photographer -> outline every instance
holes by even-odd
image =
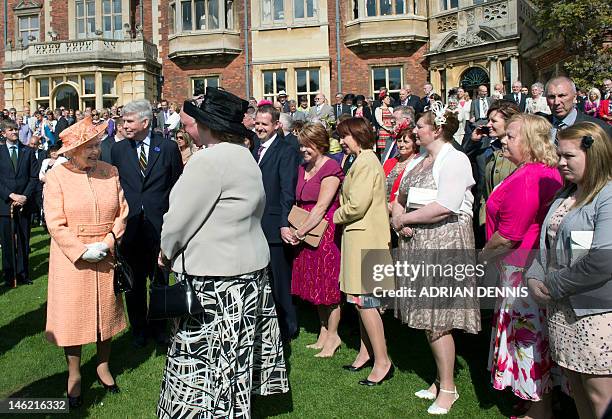
[[[504,100],[498,100],[491,105],[487,114],[488,120],[487,124],[471,123],[472,130],[469,141],[464,140],[462,146],[465,153],[469,158],[472,165],[473,176],[476,180],[476,184],[473,190],[474,196],[474,225],[476,248],[482,248],[485,242],[485,233],[484,229],[485,219],[485,204],[493,189],[511,173],[517,167],[504,157],[501,150],[501,139],[506,135],[505,128],[507,119],[520,112],[515,102]]]

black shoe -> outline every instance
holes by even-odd
[[[394,374],[395,368],[393,364],[391,364],[391,366],[385,376],[379,381],[375,382],[376,381],[371,381],[367,379],[361,380],[359,382],[360,385],[368,386],[372,386],[381,385],[383,382],[388,380],[392,378]]]
[[[103,386],[106,390],[108,392],[114,394],[120,393],[120,389],[116,383],[112,384],[113,385],[108,385],[103,382],[99,376],[97,376],[98,383]]]
[[[132,343],[133,346],[137,348],[142,348],[146,346],[147,344],[147,339],[145,335],[143,334],[136,334],[138,335],[133,336]]]
[[[82,404],[82,399],[81,395],[77,396],[68,396],[69,407],[70,409],[74,409],[80,407]]]
[[[28,278],[24,278],[26,279],[20,279],[16,282],[20,285],[32,285],[33,283],[33,281]]]
[[[373,365],[373,361],[370,359],[358,367],[356,367],[352,365],[346,365],[342,366],[342,368],[348,371],[353,372],[357,372],[367,367],[372,367]]]

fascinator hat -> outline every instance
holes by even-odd
[[[440,127],[446,123],[446,119],[445,114],[448,108],[440,101],[434,101],[430,106],[430,110],[434,115],[434,122],[436,127]]]
[[[207,87],[205,95],[197,100],[189,100],[184,102],[183,111],[194,119],[199,123],[206,126],[211,130],[233,134],[248,137],[252,135],[250,131],[246,129],[242,123],[245,114],[248,108],[249,103],[235,95],[220,88],[212,87]]]
[[[87,117],[65,129],[60,133],[59,137],[62,142],[62,146],[58,151],[59,155],[67,151],[72,150],[88,142],[102,138],[107,128],[108,124],[109,123],[105,122],[98,124],[94,124],[91,117]]]

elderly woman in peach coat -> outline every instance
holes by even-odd
[[[116,394],[119,390],[109,370],[110,343],[113,336],[125,329],[126,324],[121,295],[115,295],[113,284],[113,259],[114,235],[118,240],[124,233],[128,208],[119,181],[117,169],[109,164],[98,160],[100,138],[106,128],[106,124],[93,125],[91,118],[86,118],[63,131],[60,136],[63,143],[60,153],[65,153],[71,160],[47,172],[44,194],[44,209],[51,240],[49,263],[46,336],[49,341],[64,348],[69,372],[67,390],[70,407],[77,407],[82,404],[80,364],[81,345],[96,342],[98,355],[97,377],[100,384],[109,392]]]

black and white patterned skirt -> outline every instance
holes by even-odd
[[[173,326],[157,412],[159,418],[250,418],[251,394],[266,395],[288,392],[289,386],[276,311],[268,278],[268,268],[248,274],[234,277],[196,277],[192,282],[204,309],[203,314],[176,319]]]

